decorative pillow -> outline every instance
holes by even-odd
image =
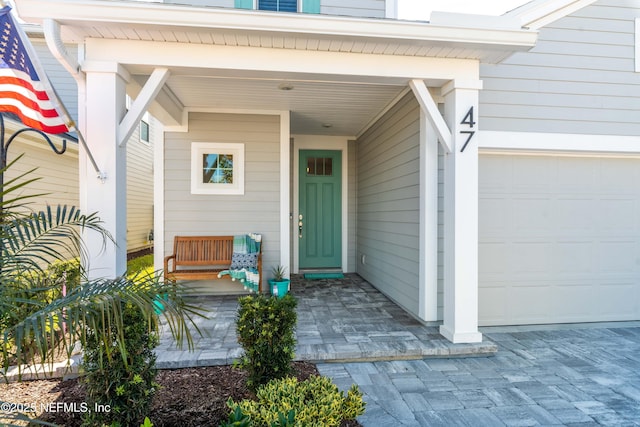
[[[245,268],[257,268],[258,253],[241,253],[233,252],[231,264],[230,269],[233,270],[237,270]]]

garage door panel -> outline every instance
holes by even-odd
[[[622,276],[627,277],[634,274],[637,270],[637,244],[633,241],[602,241],[598,247],[598,255],[597,260],[599,271],[603,278],[614,276]]]
[[[502,197],[490,195],[484,199],[479,201],[479,229],[483,236],[488,238],[494,235],[503,236],[503,229],[508,219],[508,201]]]
[[[548,300],[551,307],[550,314],[554,314],[558,322],[581,322],[588,316],[594,315],[592,308],[596,305],[600,296],[595,285],[578,282],[576,283],[567,283],[555,285]]]
[[[599,220],[602,231],[607,235],[611,233],[622,235],[627,235],[636,231],[637,217],[633,218],[637,212],[636,205],[636,201],[631,199],[601,199]]]
[[[517,192],[525,193],[544,193],[548,192],[549,186],[554,180],[554,165],[551,158],[540,158],[542,157],[533,158],[530,156],[518,156],[518,160],[517,165],[513,165],[503,168],[507,171],[512,171],[513,178],[511,181],[511,188]]]
[[[554,157],[557,161],[555,165],[555,170],[557,174],[557,179],[553,182],[549,184],[554,187],[549,190],[555,194],[561,193],[576,194],[592,194],[597,185],[598,169],[598,159],[592,158],[582,158],[576,159],[569,157]]]
[[[517,235],[525,237],[532,236],[550,235],[555,228],[553,223],[549,221],[552,208],[552,205],[548,198],[543,196],[534,198],[533,197],[527,198],[520,197],[511,209],[514,215],[514,227],[518,231]],[[515,232],[516,230],[511,230],[511,232]]]
[[[504,175],[511,175],[512,171],[510,169],[512,164],[505,164],[500,158],[494,157],[486,158],[484,163],[485,169],[483,174],[479,176],[479,190],[485,194],[495,193],[500,194],[510,191],[510,181],[504,181]]]
[[[494,285],[481,286],[479,290],[479,318],[485,319],[486,324],[497,325],[502,325],[508,318],[506,310],[507,305],[504,302],[508,300],[507,295],[507,290],[505,286],[496,285],[496,282],[492,282]]]
[[[594,241],[586,241],[574,242],[559,242],[554,245],[552,261],[552,271],[557,272],[559,279],[575,278],[580,277],[590,277],[595,273],[596,267],[594,253]]]
[[[609,282],[604,284],[600,287],[599,294],[599,302],[602,306],[603,317],[602,320],[635,320],[639,309],[638,292],[638,285],[634,282],[618,283],[620,282]]]
[[[499,242],[486,242],[479,245],[479,272],[484,275],[485,278],[490,278],[494,279],[499,278],[503,275],[505,271],[509,269],[508,251],[508,247],[505,243]]]
[[[509,318],[518,317],[528,324],[535,324],[544,323],[550,314],[549,285],[547,281],[520,281],[517,286],[510,286],[508,290],[508,297],[510,302],[507,306],[507,310]]]
[[[638,159],[617,159],[614,165],[607,163],[601,163],[598,176],[598,185],[602,192],[606,194],[637,194],[637,184],[640,180],[640,172],[638,169]]]
[[[508,252],[508,260],[512,274],[515,278],[524,279],[528,279],[547,278],[549,266],[553,260],[552,252],[553,250],[553,244],[546,242],[515,242],[509,246],[513,249]]]
[[[580,322],[640,319],[640,159],[554,156],[538,155],[482,155],[480,159],[479,240],[479,312],[481,325]]]
[[[588,199],[583,199],[559,197],[555,203],[556,215],[555,227],[558,233],[564,236],[583,236],[587,233],[593,230],[594,222],[594,204],[592,200]]]

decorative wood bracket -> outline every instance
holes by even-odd
[[[171,74],[167,68],[155,68],[137,97],[132,103],[131,107],[119,125],[117,135],[118,145],[122,147],[126,145],[126,143],[132,134],[135,128],[150,105],[154,100]]]
[[[440,113],[435,102],[429,92],[428,89],[423,80],[414,79],[409,82],[411,88],[419,103],[422,110],[437,133],[438,139],[447,154],[452,152],[453,141],[452,140],[452,134],[444,119]]]

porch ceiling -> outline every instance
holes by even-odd
[[[292,79],[250,79],[214,77],[190,76],[178,75],[170,78],[166,86],[183,104],[192,110],[208,110],[213,109],[228,110],[291,110],[291,133],[296,134],[338,135],[357,136],[378,113],[406,88],[406,86],[361,84],[341,82],[304,81]],[[292,89],[288,90],[280,89],[283,85]]]

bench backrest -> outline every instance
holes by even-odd
[[[233,250],[233,236],[175,236],[174,243],[175,265],[192,266],[218,264],[222,265],[231,263]]]

